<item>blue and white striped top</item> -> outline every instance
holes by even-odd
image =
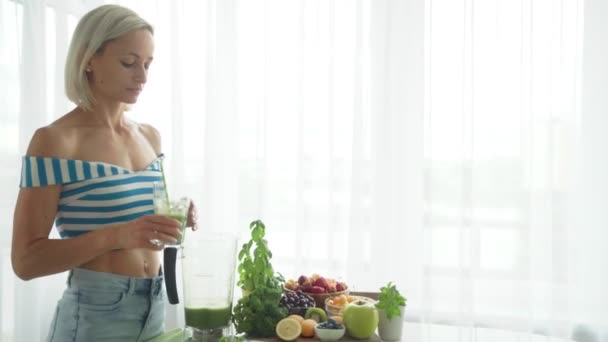
[[[20,188],[41,187],[51,185],[62,185],[55,223],[61,238],[71,238],[103,227],[110,224],[129,221],[145,215],[154,213],[153,200],[153,182],[162,181],[161,166],[162,155],[153,160],[149,165],[142,170],[136,171],[104,162],[46,157],[24,156],[23,161]]]

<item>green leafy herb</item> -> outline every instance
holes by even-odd
[[[252,291],[259,287],[281,287],[284,280],[280,274],[275,274],[271,262],[272,254],[265,239],[265,225],[261,220],[257,220],[250,223],[251,238],[247,243],[243,244],[238,256],[239,264],[238,268],[239,278],[237,285],[246,291]]]
[[[262,221],[258,220],[252,222],[249,227],[251,231],[251,239],[242,246],[238,256],[239,264],[238,268],[239,276],[237,285],[250,294],[240,298],[233,310],[233,320],[235,324],[236,331],[252,337],[272,337],[276,335],[275,327],[278,322],[287,315],[287,309],[279,306],[284,279],[280,274],[275,274],[271,262],[272,254],[265,239],[265,226]]]
[[[272,337],[276,336],[275,327],[278,322],[288,314],[287,309],[283,307],[278,307],[282,292],[281,288],[273,288],[261,287],[255,289],[247,296],[240,298],[233,310],[233,318],[237,332],[244,333],[248,336],[255,337]]]
[[[394,316],[401,316],[400,306],[406,306],[406,299],[400,293],[392,282],[389,282],[386,286],[382,287],[380,292],[378,301],[376,305],[377,309],[384,309],[389,320]]]

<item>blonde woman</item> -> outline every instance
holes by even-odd
[[[126,107],[136,102],[146,82],[154,51],[153,27],[130,9],[114,5],[106,5],[94,9],[82,18],[75,29],[65,67],[65,85],[68,98],[77,105],[74,109],[49,125],[36,130],[23,161],[22,178],[14,216],[12,248],[12,264],[16,275],[25,280],[68,271],[67,288],[58,303],[48,337],[48,341],[142,341],[161,334],[164,328],[164,297],[159,254],[163,247],[150,241],[174,242],[180,237],[179,222],[164,216],[154,215],[152,200],[152,183],[162,179],[160,171],[161,141],[158,131],[149,125],[134,122],[125,115]],[[191,204],[187,225],[195,227],[195,210]],[[62,239],[48,239],[54,222]]]

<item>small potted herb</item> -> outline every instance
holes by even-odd
[[[379,335],[383,341],[400,341],[402,333],[403,319],[404,310],[406,305],[406,298],[402,296],[393,283],[389,282],[386,286],[382,287],[376,305],[380,317],[378,328]]]

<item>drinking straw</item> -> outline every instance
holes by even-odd
[[[164,158],[161,158],[160,160],[160,164],[162,179],[165,190],[164,192],[165,196],[165,203],[168,208],[170,203],[168,193],[168,189],[165,176],[164,165]]]

